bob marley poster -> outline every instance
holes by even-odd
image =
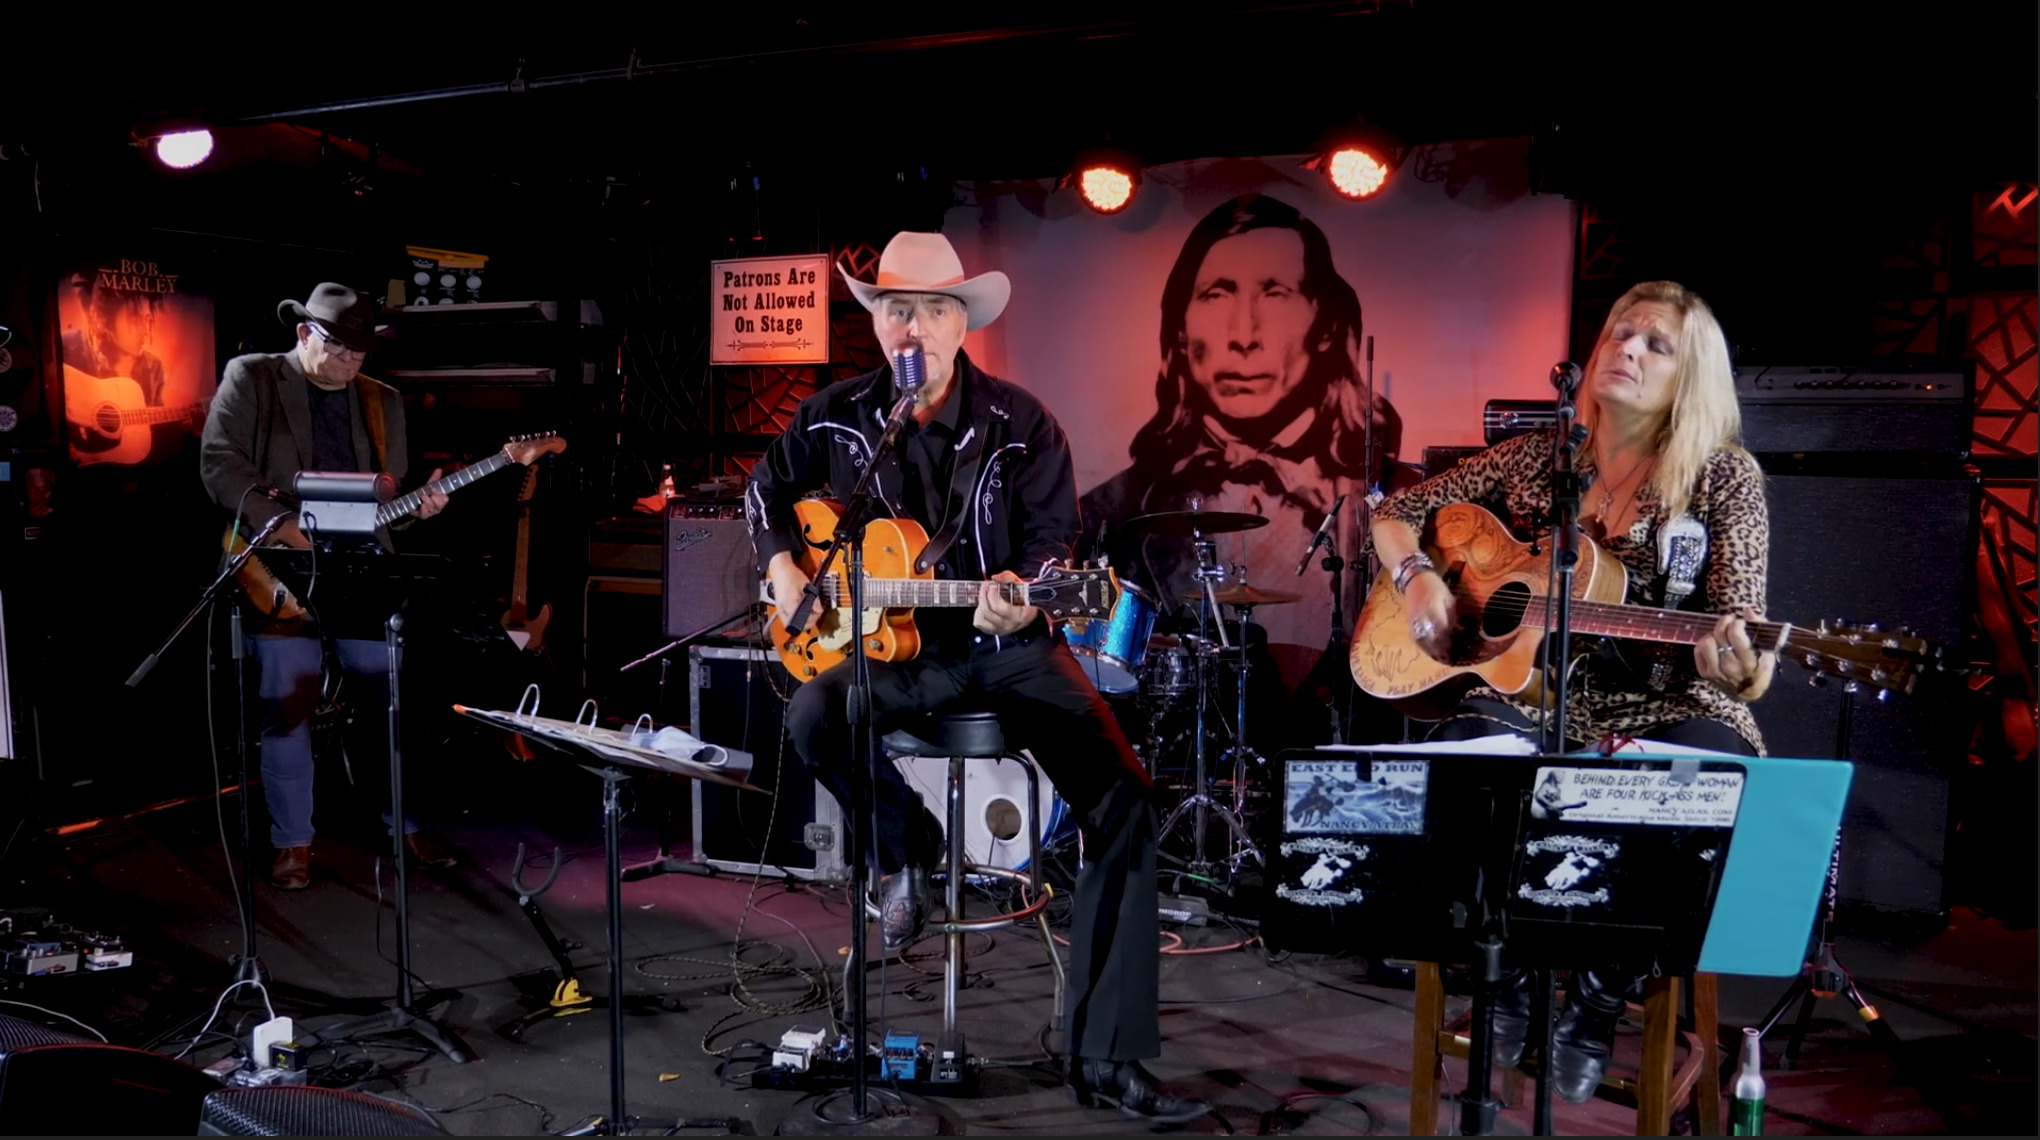
[[[1030,388],[1043,398],[1071,440],[1084,522],[1077,558],[1109,557],[1136,604],[1181,627],[1199,591],[1197,543],[1154,524],[1154,516],[1196,508],[1264,519],[1256,527],[1215,533],[1204,557],[1223,573],[1220,592],[1247,586],[1291,596],[1254,605],[1250,640],[1265,642],[1285,688],[1296,691],[1330,643],[1344,644],[1364,592],[1369,498],[1419,481],[1426,448],[1481,445],[1483,405],[1493,399],[1549,399],[1548,371],[1567,351],[1574,213],[1570,201],[1528,192],[1523,138],[1431,144],[1408,156],[1380,194],[1357,202],[1339,197],[1299,156],[1181,162],[1147,169],[1134,200],[1122,213],[1099,216],[1050,180],[966,185],[973,202],[949,211],[943,228],[972,272],[999,268],[1012,277],[1013,297],[1002,319],[966,340],[966,349],[985,370]],[[1344,630],[1333,631],[1333,580],[1320,547],[1297,569],[1329,514],[1336,551],[1354,568],[1340,579]]]
[[[87,259],[57,281],[62,350],[62,401],[69,454],[77,464],[138,465],[159,462],[179,452],[201,429],[216,387],[214,311],[210,298],[193,294],[177,266],[143,258]]]

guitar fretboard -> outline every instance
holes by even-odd
[[[514,462],[507,452],[499,450],[494,455],[383,504],[377,511],[377,527],[384,526],[413,514],[422,506],[425,494],[429,489],[450,493],[490,475]]]
[[[1576,632],[1636,640],[1695,644],[1713,630],[1719,615],[1574,600],[1572,607],[1572,625]],[[1761,651],[1776,651],[1785,643],[1793,627],[1785,622],[1754,621],[1746,624],[1753,645]],[[1525,624],[1540,625],[1549,609],[1539,597],[1524,616]],[[1490,603],[1489,609],[1510,608],[1507,602]]]
[[[878,579],[868,578],[864,581],[866,606],[877,608],[973,607],[978,604],[983,582],[967,580]],[[823,602],[834,609],[851,604],[847,580],[832,576],[825,580],[821,591]],[[1002,600],[1019,605],[1031,604],[1027,583],[994,582]]]
[[[201,403],[172,407],[153,407],[121,411],[119,415],[120,425],[124,426],[151,425],[174,422],[186,419],[203,408]]]

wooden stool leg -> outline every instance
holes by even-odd
[[[1697,1135],[1719,1136],[1724,1134],[1722,1110],[1718,1008],[1718,979],[1712,972],[1696,972],[1693,976],[1694,1027],[1703,1051],[1700,1075],[1695,1087],[1696,1109],[1695,1131]]]
[[[1675,1048],[1681,1002],[1679,981],[1677,977],[1662,976],[1651,978],[1645,990],[1642,1063],[1637,1092],[1638,1108],[1636,1134],[1642,1136],[1664,1136],[1669,1134]]]
[[[1410,1107],[1410,1134],[1414,1136],[1437,1135],[1438,1081],[1440,1061],[1439,1036],[1444,1026],[1445,997],[1440,967],[1436,962],[1418,962],[1416,970],[1416,1002],[1412,1032],[1412,1077]]]

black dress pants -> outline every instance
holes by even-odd
[[[1044,635],[995,650],[989,637],[962,659],[922,658],[896,664],[872,663],[870,700],[879,735],[950,706],[997,714],[1009,747],[1028,749],[1078,821],[1087,861],[1077,880],[1072,912],[1068,1041],[1078,1057],[1120,1061],[1158,1057],[1158,897],[1153,787],[1104,701],[1060,638]],[[846,663],[802,686],[795,694],[785,721],[795,750],[847,811],[853,802],[852,738],[845,704],[852,673]],[[940,826],[893,762],[880,756],[870,784],[877,817],[871,850],[880,873],[893,873],[908,865],[933,868],[941,864]]]

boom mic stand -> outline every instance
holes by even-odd
[[[864,777],[853,781],[848,827],[852,926],[847,975],[856,981],[845,998],[851,1012],[851,1113],[845,1118],[827,1112],[834,1097],[815,1097],[801,1104],[801,1134],[933,1134],[938,1121],[926,1106],[902,1093],[890,1092],[885,1111],[874,1112],[870,1101],[866,959],[870,914],[865,901],[869,893],[872,828],[875,811],[871,791],[879,755],[878,736],[870,707],[870,662],[864,650],[864,538],[867,522],[875,516],[875,477],[911,413],[926,376],[919,343],[910,340],[895,352],[893,373],[901,394],[838,519],[832,542],[793,612],[783,623],[790,638],[805,629],[836,559],[847,549],[850,600],[849,663],[852,679],[846,698],[846,714],[851,729],[852,769]]]
[[[238,774],[241,872],[236,884],[242,929],[242,947],[235,959],[235,985],[244,982],[262,983],[264,971],[258,955],[253,882],[254,850],[249,801],[250,796],[245,661],[248,653],[240,602],[229,600],[229,621],[236,701],[236,755]],[[228,594],[228,588],[259,546],[268,541],[285,521],[297,513],[287,509],[274,517],[230,559],[189,611],[155,651],[148,655],[124,684],[130,688],[137,688],[200,613]]]

